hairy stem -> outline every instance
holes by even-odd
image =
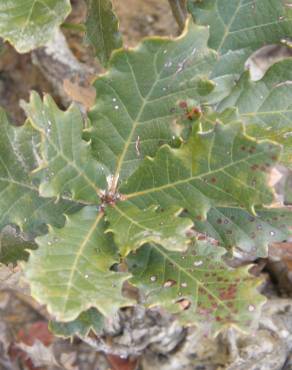
[[[176,21],[179,27],[179,28],[181,32],[184,28],[185,22],[187,15],[186,0],[168,0],[173,14]]]

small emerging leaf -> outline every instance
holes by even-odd
[[[137,249],[145,243],[152,242],[159,244],[170,250],[186,250],[188,241],[187,233],[193,225],[192,221],[186,218],[178,217],[182,210],[174,209],[169,209],[165,210],[157,209],[157,206],[153,206],[147,209],[141,210],[135,206],[125,202],[120,202],[113,207],[109,207],[106,211],[107,219],[110,225],[108,231],[114,232],[114,239],[120,250],[122,256],[126,256],[129,252]]]
[[[140,288],[145,298],[145,305],[150,306],[161,306],[175,314],[179,314],[184,323],[203,325],[212,332],[217,331],[223,326],[230,324],[234,324],[244,329],[250,326],[253,320],[258,316],[261,306],[265,299],[255,291],[260,281],[249,275],[246,267],[235,269],[230,268],[220,259],[225,250],[208,244],[202,243],[192,247],[185,253],[170,252],[161,247],[152,244],[144,246],[134,255],[130,255],[128,259],[130,271],[134,274],[130,281],[136,286]]]
[[[113,50],[120,48],[122,45],[122,38],[118,28],[118,20],[112,9],[112,4],[111,0],[86,0],[88,9],[88,14],[86,24],[86,38],[94,48],[97,56],[102,64],[106,66],[107,65]]]

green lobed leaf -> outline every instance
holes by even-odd
[[[4,111],[0,109],[0,151],[1,155],[0,160],[0,229],[11,223],[18,225],[23,231],[32,231],[47,223],[61,227],[64,223],[64,218],[63,214],[65,211],[70,212],[76,205],[66,201],[49,198],[45,199],[39,196],[38,188],[38,184],[31,181],[30,173],[38,164],[39,156],[38,152],[39,136],[28,123],[21,127],[15,127],[10,124]]]
[[[288,205],[292,205],[292,172],[289,172],[289,173],[285,182],[284,197],[284,203]]]
[[[82,141],[83,122],[81,114],[77,106],[72,105],[66,112],[61,111],[50,97],[46,96],[43,102],[36,93],[32,93],[30,103],[22,103],[26,113],[34,128],[40,133],[42,145],[41,148],[41,156],[43,161],[37,170],[38,174],[42,179],[39,190],[41,196],[46,197],[59,196],[64,195],[69,198],[86,203],[95,204],[99,203],[98,194],[107,187],[106,174],[105,167],[98,163],[93,157],[91,153],[90,143]]]
[[[234,88],[229,96],[220,104],[218,109],[221,111],[227,108],[234,107],[238,108],[239,114],[245,125],[247,134],[259,139],[269,139],[277,142],[283,145],[284,151],[281,159],[284,164],[292,169],[292,87],[291,83],[292,79],[292,59],[287,59],[272,66],[261,80],[256,82],[251,81],[248,72],[243,75]]]
[[[28,238],[22,233],[17,229],[9,225],[2,229],[0,235],[0,262],[7,265],[11,263],[16,265],[18,261],[23,260],[28,260],[28,254],[27,249],[36,249],[37,245],[34,242],[32,238]]]
[[[187,28],[181,37],[176,39],[150,38],[146,39],[134,50],[119,50],[114,53],[110,63],[108,72],[96,80],[94,85],[97,93],[96,104],[89,113],[89,117],[92,123],[89,134],[92,140],[93,149],[97,159],[106,164],[114,175],[114,182],[125,179],[136,169],[143,158],[147,155],[154,155],[159,145],[171,141],[176,135],[172,121],[182,112],[177,107],[178,102],[189,97],[198,103],[206,102],[210,103],[222,100],[229,93],[231,86],[228,78],[220,78],[213,81],[208,80],[210,73],[216,62],[216,53],[207,48],[208,28],[196,26],[189,22]]]
[[[276,44],[281,42],[285,38],[289,37],[292,32],[292,8],[288,6],[284,0],[205,0],[188,0],[188,8],[196,23],[210,26],[210,37],[208,45],[219,53],[220,59],[213,73],[214,76],[219,76],[227,74],[241,74],[244,70],[244,63],[253,52],[268,44]]]
[[[122,45],[122,37],[118,28],[118,20],[112,9],[112,2],[109,0],[86,0],[88,9],[87,12],[88,13],[86,23],[86,38],[94,48],[95,52],[101,63],[105,66],[107,65],[111,56],[113,50],[120,48]]]
[[[250,326],[253,320],[258,316],[264,297],[258,294],[256,289],[259,283],[258,279],[248,274],[248,267],[233,269],[229,268],[222,260],[223,249],[206,243],[200,243],[191,247],[186,253],[171,252],[153,244],[144,246],[136,253],[128,257],[129,268],[133,275],[131,282],[140,289],[144,296],[146,306],[161,306],[175,314],[179,314],[184,323],[203,325],[212,332],[217,331],[223,326],[233,324],[243,328]]]
[[[170,250],[185,250],[189,241],[187,234],[193,225],[192,221],[186,218],[178,217],[182,210],[174,208],[164,210],[160,209],[156,206],[148,207],[150,208],[142,210],[126,202],[118,202],[115,206],[106,208],[106,217],[110,225],[108,231],[114,233],[114,239],[119,249],[122,256],[126,256],[128,253],[137,249],[145,243],[153,242],[161,245]]]
[[[171,205],[178,206],[187,209],[190,213],[205,219],[208,211],[212,206],[242,206],[254,214],[254,206],[271,203],[273,196],[271,190],[267,185],[267,172],[277,162],[280,152],[280,146],[268,141],[257,142],[244,134],[242,125],[238,121],[224,126],[219,122],[214,125],[214,129],[206,132],[194,131],[188,142],[179,149],[172,149],[166,145],[161,148],[154,159],[146,158],[136,172],[123,184],[119,190],[130,201],[141,207],[146,207],[154,203],[159,204],[164,207]],[[254,171],[255,167],[260,167],[260,171]]]
[[[256,215],[251,215],[245,210],[238,207],[229,206],[224,208],[218,207],[214,207],[210,209],[207,215],[207,220],[200,215],[195,218],[195,227],[197,231],[207,234],[220,242],[221,245],[228,249],[238,248],[247,253],[256,257],[266,257],[269,243],[276,242],[280,242],[287,239],[290,234],[289,228],[292,223],[292,215],[290,209],[280,208],[262,208],[256,209]],[[230,104],[230,108],[225,109],[218,113],[209,109],[204,112],[198,121],[192,122],[193,126],[201,129],[206,132],[213,129],[217,123],[231,124],[240,118],[245,119],[244,115],[240,116],[237,109]],[[256,181],[252,173],[265,171],[272,167],[266,162],[261,165],[257,164],[252,166],[251,181]],[[274,135],[271,134],[270,129],[268,139],[275,139],[277,134],[277,128],[275,128]],[[250,98],[249,107],[255,99]],[[283,124],[287,123],[282,116]],[[246,123],[248,130],[249,126],[248,119]],[[257,139],[265,139],[264,135]],[[240,90],[244,94],[244,87]],[[287,144],[283,147],[287,149]]]
[[[88,206],[71,216],[67,216],[67,221],[65,227],[60,229],[50,227],[49,233],[36,239],[39,249],[31,252],[29,261],[25,267],[25,275],[30,283],[32,296],[42,304],[46,304],[49,312],[59,321],[69,322],[76,319],[82,312],[92,307],[96,308],[105,316],[113,315],[119,307],[131,304],[131,301],[122,296],[121,289],[123,282],[129,278],[129,274],[110,271],[110,267],[119,260],[110,235],[104,233],[105,229],[103,214],[92,206]]]
[[[8,1],[4,0],[0,2],[0,36],[14,45],[18,52],[23,53],[44,45],[52,38],[54,33],[57,28],[65,19],[71,10],[70,0],[10,0]]]
[[[288,239],[292,232],[291,228],[292,224],[292,213],[290,208],[269,208],[256,210],[256,216],[251,214],[240,208],[229,207],[227,208],[218,208],[211,208],[207,216],[207,220],[195,219],[195,229],[201,233],[205,233],[218,241],[223,246],[228,249],[236,248],[246,253],[251,257],[267,257],[269,243],[282,242]]]
[[[86,337],[91,330],[96,334],[101,333],[104,326],[104,318],[96,309],[93,308],[81,313],[75,321],[65,322],[49,321],[49,328],[53,333],[55,335],[60,337],[71,338],[77,335],[82,337]]]

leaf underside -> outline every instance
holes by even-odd
[[[87,0],[87,4],[88,10],[87,9],[88,16],[85,24],[86,28],[86,39],[94,48],[96,54],[102,64],[106,66],[108,63],[113,50],[120,48],[122,45],[122,37],[118,29],[118,21],[116,16],[112,9],[112,4],[110,0]]]
[[[12,0],[8,1],[0,1],[0,36],[9,41],[16,49],[19,53],[25,53],[44,45],[51,39],[56,29],[65,19],[71,10],[70,0],[28,0],[24,1],[20,0]]]

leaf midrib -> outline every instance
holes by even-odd
[[[116,204],[113,208],[123,217],[130,221],[131,225],[134,225],[139,228],[143,230],[152,232],[155,235],[160,232],[152,228],[146,226],[136,221],[126,213],[121,210]],[[144,243],[142,239],[139,241],[139,245],[143,245],[140,243]],[[149,218],[145,220],[142,220],[146,222],[152,219],[153,218]],[[113,231],[111,228],[107,229],[113,232]]]
[[[37,126],[35,126],[36,129],[42,133],[43,137],[45,137],[47,141],[54,149],[58,154],[66,163],[66,164],[74,169],[80,177],[82,177],[91,188],[99,195],[100,195],[101,190],[97,187],[95,183],[91,181],[91,179],[87,176],[85,172],[80,171],[80,169],[75,162],[68,158],[55,144],[46,133],[45,130],[41,129]],[[46,162],[48,166],[51,161],[52,163],[52,158],[47,161]],[[38,168],[42,170],[42,167]],[[38,169],[34,170],[37,171],[37,170]]]
[[[130,221],[130,223],[135,225],[139,228],[143,230],[145,230],[153,232],[155,231],[156,232],[154,229],[152,229],[140,224],[140,223],[131,218],[128,214],[124,213],[116,204],[114,207],[115,211],[116,209],[120,215],[124,217]]]
[[[103,219],[104,215],[104,214],[100,212],[97,216],[94,223],[93,224],[86,235],[85,236],[78,250],[77,251],[72,267],[70,270],[71,271],[68,279],[66,292],[64,294],[64,301],[62,315],[64,316],[66,312],[67,308],[67,306],[71,292],[71,288],[73,287],[73,281],[75,274],[76,271],[78,271],[78,263],[92,235],[95,231],[99,222]]]
[[[150,193],[156,192],[177,186],[178,185],[190,182],[197,179],[201,179],[202,177],[214,174],[220,172],[233,166],[239,164],[243,162],[247,162],[247,159],[252,158],[252,159],[256,158],[256,157],[264,154],[264,152],[261,152],[254,155],[255,156],[250,156],[246,158],[242,158],[242,159],[231,163],[216,170],[210,171],[203,173],[200,174],[196,176],[192,176],[188,178],[180,180],[157,187],[148,189],[128,194],[125,194],[126,199],[130,199]],[[253,187],[252,187],[247,184],[243,184],[247,187],[250,188],[254,191],[255,191],[259,193],[261,192]],[[232,178],[234,177],[233,176],[229,174]],[[238,180],[237,178],[234,179]]]
[[[227,38],[230,33],[230,28],[231,28],[236,17],[242,4],[242,1],[240,0],[236,9],[233,15],[230,19],[228,23],[229,24],[225,24],[223,20],[222,21],[224,28],[224,34],[220,43],[217,48],[218,51],[221,51],[221,49],[223,46]],[[217,12],[221,20],[222,19],[218,8],[218,1],[216,0],[216,6]]]
[[[57,13],[50,8],[44,1],[40,0],[34,0],[30,9],[28,15],[24,24],[22,28],[21,29],[20,34],[20,38],[22,38],[25,31],[31,19],[33,12],[35,6],[37,2],[41,4],[51,12],[52,14],[57,15]]]
[[[17,185],[21,187],[26,188],[30,190],[38,193],[38,189],[35,187],[31,186],[28,184],[22,183],[11,178],[6,178],[0,177],[0,183],[1,181],[4,182],[8,182],[6,183]]]
[[[151,95],[156,86],[160,79],[161,74],[163,70],[163,69],[155,76],[155,80],[152,86],[145,97],[142,96],[138,87],[138,91],[142,99],[142,104],[138,112],[134,121],[133,120],[132,128],[130,132],[127,140],[124,145],[124,148],[117,162],[116,169],[114,173],[114,179],[113,183],[117,183],[119,176],[123,163],[125,157],[132,140],[132,138],[135,132],[140,119],[143,114],[145,107],[148,103],[148,99]],[[155,53],[153,61],[153,65],[156,66],[157,60],[158,55],[161,49],[161,48]],[[130,68],[131,72],[132,75],[136,85],[137,85],[137,81],[131,65],[127,59],[128,64]]]

